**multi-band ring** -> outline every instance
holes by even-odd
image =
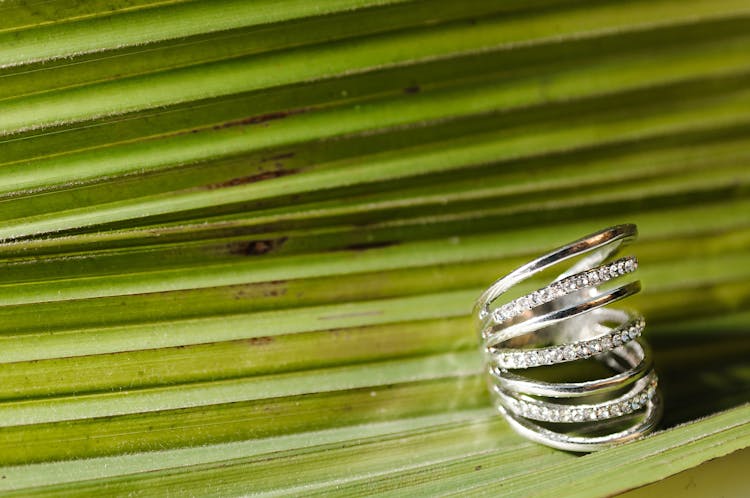
[[[517,432],[539,443],[571,451],[592,451],[639,438],[655,428],[662,411],[657,378],[647,345],[639,338],[645,326],[644,318],[636,312],[609,308],[610,304],[637,293],[641,283],[636,281],[606,289],[611,281],[635,271],[639,265],[633,256],[609,261],[619,249],[638,237],[635,225],[620,225],[597,232],[551,252],[524,265],[492,284],[478,299],[474,312],[477,329],[480,335],[491,397],[497,409]],[[538,378],[537,372],[561,364],[590,358],[596,360],[613,374],[585,380],[553,381]],[[523,282],[573,257],[579,259],[570,268],[547,285],[532,287],[522,293]],[[499,299],[514,292],[522,294],[516,297]]]

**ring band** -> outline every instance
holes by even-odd
[[[633,281],[608,289],[600,288],[638,270],[636,257],[629,256],[610,261],[622,247],[637,239],[637,229],[633,224],[615,226],[592,234],[553,251],[522,266],[492,284],[478,299],[474,311],[475,324],[480,337],[491,398],[496,408],[517,432],[534,441],[564,450],[584,452],[596,450],[642,437],[654,429],[662,413],[661,399],[650,350],[640,336],[645,326],[645,319],[636,312],[614,309],[609,306],[640,291],[640,281]],[[535,379],[521,372],[587,359],[594,359],[614,371],[613,375],[584,381],[550,382]],[[520,283],[572,258],[580,259],[550,283],[512,299],[499,299],[514,290]]]

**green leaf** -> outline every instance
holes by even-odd
[[[603,496],[643,486],[750,445],[750,373],[748,369],[750,310],[750,109],[747,2],[736,0],[603,2],[548,0],[502,2],[426,0],[145,1],[7,1],[0,8],[0,347],[0,491],[21,496],[308,495],[396,494],[403,495]],[[644,312],[666,403],[665,418],[656,434],[623,446],[580,457],[531,443],[516,435],[490,407],[470,315],[472,302],[491,281],[540,253],[601,227],[635,221],[642,235],[631,251],[639,257],[644,291],[626,303]],[[520,284],[519,292],[543,285],[543,277]]]

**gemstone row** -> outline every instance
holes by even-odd
[[[595,405],[563,405],[538,401],[529,401],[508,397],[505,401],[506,406],[515,413],[523,417],[539,421],[557,423],[572,423],[588,421],[604,420],[624,416],[642,409],[655,394],[658,381],[654,378],[648,385],[634,393],[628,393],[614,400]]]
[[[499,307],[492,312],[492,318],[495,323],[501,323],[511,319],[531,309],[582,289],[592,287],[622,275],[635,271],[638,265],[636,257],[626,257],[617,260],[554,282],[548,286],[516,299]]]
[[[605,334],[590,340],[578,341],[570,344],[523,350],[509,349],[497,349],[493,351],[497,367],[507,369],[522,369],[554,364],[588,358],[611,350],[637,338],[642,332],[645,326],[645,319],[637,318],[622,325]]]

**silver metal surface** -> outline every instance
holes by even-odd
[[[640,281],[631,281],[618,286],[615,281],[637,270],[637,261],[633,256],[612,260],[618,251],[637,237],[636,226],[627,224],[607,228],[559,248],[524,265],[492,284],[479,298],[474,309],[475,324],[480,337],[491,397],[497,409],[517,432],[534,441],[565,450],[583,452],[592,451],[633,440],[643,436],[654,429],[662,413],[661,398],[649,348],[639,337],[645,325],[644,319],[638,313],[611,308],[613,304],[640,291]],[[559,378],[539,380],[525,372],[531,369],[554,369],[559,364],[588,360],[600,361],[613,374],[583,381]],[[574,258],[576,262],[547,284],[513,299],[502,299],[524,281]]]

